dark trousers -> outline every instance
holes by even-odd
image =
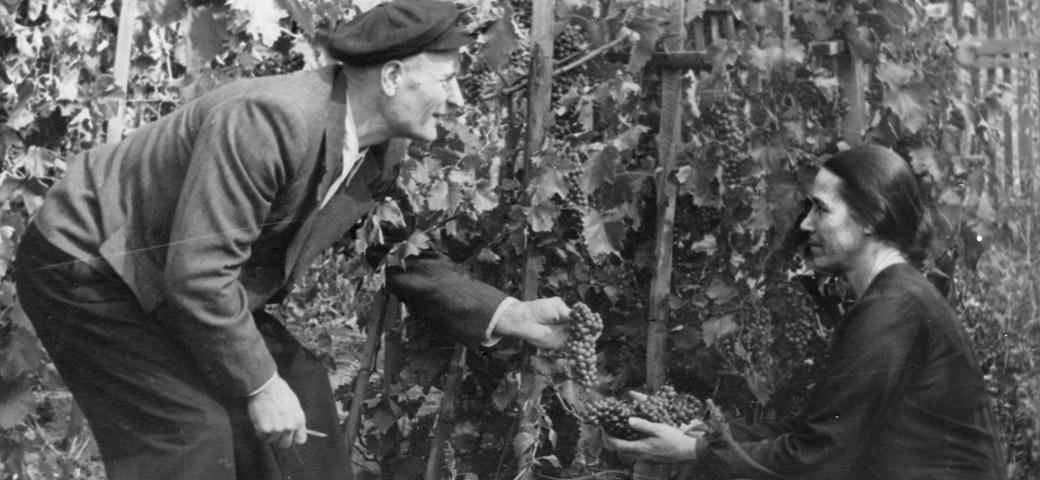
[[[344,478],[349,463],[325,366],[312,354],[300,346],[279,322],[262,312],[255,313],[256,322],[278,366],[279,375],[287,381],[304,407],[308,428],[328,434],[327,438],[308,437],[306,444],[283,450],[258,441],[247,413],[247,398],[219,398],[202,379],[197,360],[141,308],[127,285],[112,273],[96,269],[54,247],[31,225],[18,248],[15,276],[19,300],[52,360],[86,417],[94,433],[110,480],[174,479],[193,480],[319,480]]]

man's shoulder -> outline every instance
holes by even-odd
[[[324,109],[328,103],[333,87],[333,67],[329,66],[320,68],[279,75],[241,79],[225,84],[199,97],[198,102],[211,108],[221,106],[232,105],[241,102],[257,101],[273,104],[281,104],[303,110]]]

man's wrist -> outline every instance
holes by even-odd
[[[278,373],[274,373],[267,381],[258,388],[253,391],[246,396],[249,397],[253,397],[262,392],[269,387],[274,380],[278,377]]]
[[[525,302],[510,297],[513,301],[505,300],[498,316],[498,319],[495,325],[493,335],[498,336],[511,337],[516,338],[525,339],[529,333],[530,315]]]
[[[500,323],[510,307],[521,302],[513,297],[507,297],[500,303],[492,317],[486,329],[482,345],[486,347],[491,347],[498,343],[505,335],[498,330]]]

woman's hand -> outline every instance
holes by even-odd
[[[653,423],[633,416],[629,421],[629,425],[635,430],[649,435],[649,437],[633,441],[628,441],[612,437],[604,433],[604,441],[605,447],[616,452],[625,457],[640,461],[663,464],[692,461],[696,459],[696,450],[699,439],[689,436],[680,429],[659,423]]]

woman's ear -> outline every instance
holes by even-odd
[[[395,96],[398,89],[404,73],[404,64],[398,60],[393,60],[385,63],[381,69],[380,80],[382,90],[386,95],[391,97]]]

